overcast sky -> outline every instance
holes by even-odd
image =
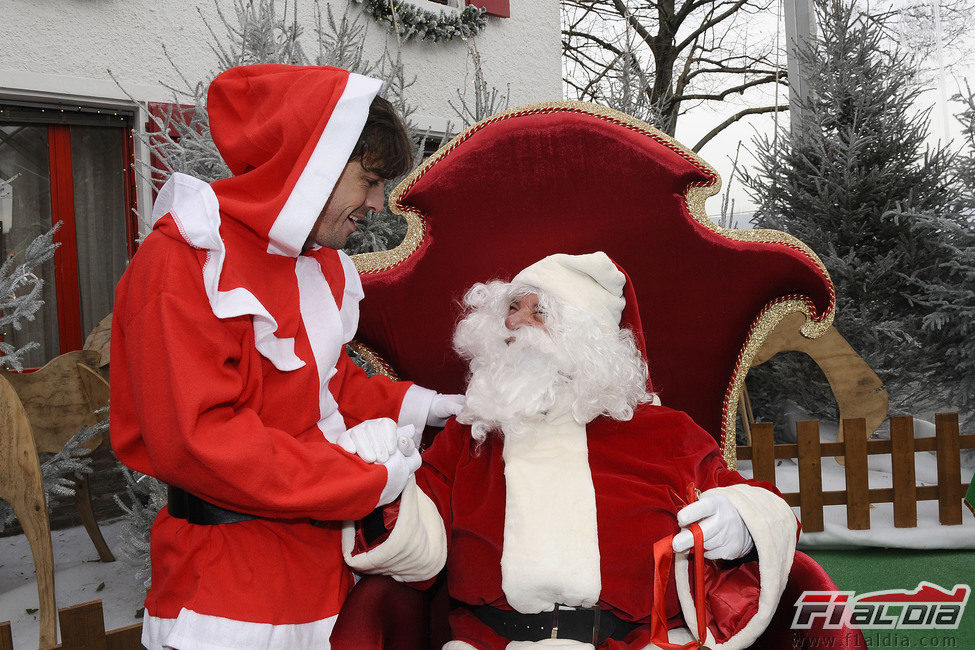
[[[965,86],[965,78],[975,89],[975,37],[969,35],[964,44],[945,52],[943,59],[947,63],[942,76],[936,54],[931,55],[927,63],[930,87],[922,96],[919,108],[931,108],[931,143],[960,140],[960,127],[953,115],[961,110],[960,104],[949,101],[943,102],[942,97],[949,98]],[[747,117],[728,129],[704,146],[699,154],[717,169],[722,178],[722,195],[728,186],[736,149],[742,143],[739,166],[751,166],[751,159],[747,151],[756,132],[772,134],[775,122],[773,114]],[[727,110],[717,111],[710,107],[696,109],[679,120],[676,136],[678,140],[688,146],[692,146],[716,124],[744,106],[756,105],[760,102],[771,103],[771,92],[762,97],[756,95],[726,102]],[[732,181],[730,191],[735,203],[735,211],[743,219],[753,211],[754,207],[739,181]],[[912,39],[936,43],[936,33],[934,29],[923,30],[914,25],[905,24],[902,29],[911,32]],[[781,25],[777,31],[775,16],[770,15],[764,29],[770,38],[778,38],[781,43],[785,44],[785,29]],[[716,196],[709,200],[707,207],[709,215],[716,219],[720,211],[720,198]],[[788,113],[782,113],[777,117],[781,126],[788,126]],[[906,4],[906,0],[893,0],[888,6],[900,6]],[[944,80],[944,93],[938,86],[939,78]],[[881,2],[874,2],[871,7],[877,7]],[[786,101],[786,97],[780,96],[780,101]]]

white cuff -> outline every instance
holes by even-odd
[[[414,442],[418,448],[422,437],[422,433],[426,425],[428,415],[434,398],[438,394],[434,391],[415,384],[409,388],[404,396],[397,422],[400,427],[413,424],[415,428],[415,437]]]
[[[404,488],[413,478],[413,474],[420,466],[422,461],[417,451],[408,457],[397,451],[383,464],[387,472],[387,481],[375,507],[380,507],[393,502],[400,496]]]
[[[781,497],[763,488],[746,484],[713,488],[700,495],[721,494],[728,498],[737,509],[753,539],[758,555],[760,583],[758,611],[741,629],[723,643],[717,643],[709,628],[705,645],[714,650],[738,650],[750,647],[768,626],[776,610],[790,574],[794,556],[798,523],[791,509]],[[689,575],[688,553],[676,553],[674,569],[677,590],[682,609],[688,628],[696,635],[696,612]]]
[[[436,576],[445,564],[447,550],[444,523],[432,500],[416,486],[415,479],[411,476],[403,491],[397,520],[387,539],[375,547],[363,553],[352,555],[355,542],[355,527],[353,522],[344,522],[342,536],[343,555],[348,566],[357,572],[388,575],[399,581],[406,582],[422,581]]]
[[[511,641],[505,646],[505,650],[594,650],[594,646],[590,643],[582,642],[570,639],[563,639],[543,639],[537,642],[529,641]],[[453,650],[446,645],[441,650]],[[657,646],[649,646],[652,648]]]

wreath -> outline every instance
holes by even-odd
[[[468,5],[458,14],[448,14],[443,11],[436,13],[420,8],[405,0],[355,0],[358,4],[363,4],[365,9],[377,22],[386,23],[388,28],[394,31],[404,40],[416,39],[435,42],[450,40],[456,36],[464,39],[476,35],[486,24],[485,12],[483,8]]]

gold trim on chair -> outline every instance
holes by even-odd
[[[349,347],[372,367],[378,374],[383,375],[395,381],[399,381],[399,378],[391,366],[377,353],[365,344],[354,339],[348,342]]]
[[[352,259],[361,274],[375,273],[391,269],[405,261],[422,245],[426,231],[426,224],[420,211],[402,204],[402,198],[428,170],[448,156],[462,143],[486,126],[502,120],[532,115],[562,112],[590,115],[641,133],[673,151],[696,166],[710,180],[689,184],[682,198],[689,215],[707,229],[732,241],[765,243],[790,247],[808,257],[829,282],[830,303],[824,314],[818,314],[810,299],[799,295],[782,296],[766,305],[754,320],[740,352],[723,402],[721,441],[722,452],[730,467],[736,468],[735,415],[748,369],[759,348],[778,323],[789,314],[798,312],[806,316],[800,332],[806,337],[817,338],[827,331],[833,320],[835,309],[835,293],[824,264],[808,246],[788,233],[772,230],[739,230],[720,227],[707,217],[705,207],[706,199],[718,193],[721,185],[720,177],[712,167],[695,153],[669,136],[642,121],[608,107],[580,101],[558,101],[525,105],[495,114],[470,127],[453,138],[402,180],[391,193],[389,203],[392,212],[405,217],[407,224],[407,233],[402,243],[388,251],[355,255]]]

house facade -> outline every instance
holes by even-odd
[[[179,102],[172,90],[209,79],[220,66],[212,44],[228,42],[225,24],[237,25],[235,15],[249,0],[197,0],[161,2],[154,0],[45,0],[0,0],[0,33],[5,44],[0,54],[0,254],[5,258],[59,221],[62,225],[55,238],[61,243],[54,264],[45,268],[45,310],[23,332],[3,332],[4,340],[16,345],[35,339],[41,346],[26,357],[27,365],[38,366],[60,353],[80,348],[91,329],[111,311],[114,286],[151,222],[152,185],[134,171],[133,162],[149,163],[150,155],[138,136],[149,120],[144,106]],[[302,27],[301,46],[312,58],[317,51],[316,16],[348,16],[366,27],[365,57],[375,59],[386,49],[401,56],[409,77],[417,78],[406,94],[416,110],[411,119],[420,129],[435,134],[461,129],[461,121],[451,104],[460,105],[459,93],[473,104],[473,51],[479,56],[485,81],[510,96],[510,105],[562,99],[559,8],[555,0],[401,0],[421,9],[457,17],[465,2],[486,8],[486,24],[474,38],[433,42],[399,39],[394,32],[365,13],[365,3],[352,0],[278,1],[273,5],[280,16],[285,11]]]

